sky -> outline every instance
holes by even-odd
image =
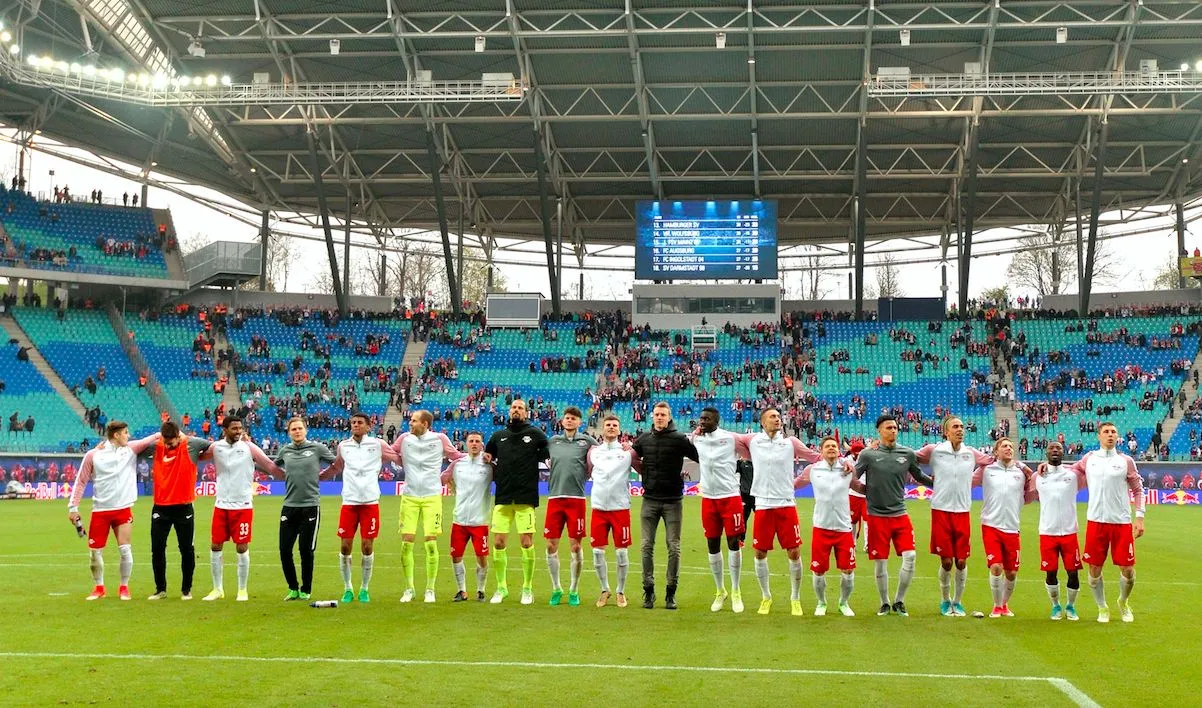
[[[107,165],[128,175],[119,177],[36,149],[39,142],[52,151],[97,163],[102,160],[86,151],[67,147],[38,135],[27,168],[28,188],[35,193],[51,193],[54,186],[69,185],[74,194],[86,194],[99,187],[107,200],[140,192],[137,167],[106,159]],[[1110,240],[1105,247],[1115,250],[1118,274],[1114,283],[1094,287],[1096,292],[1150,289],[1156,273],[1176,248],[1173,220],[1166,218],[1142,223],[1137,228],[1146,232]],[[258,225],[245,224],[214,208],[165,189],[151,187],[148,202],[154,208],[170,208],[178,235],[186,247],[196,233],[209,240],[258,241]],[[1013,296],[1036,293],[1030,284],[1009,282],[1007,271],[1012,255],[984,255],[1013,245],[987,241],[1018,234],[1014,230],[997,229],[976,234],[974,252],[982,255],[972,261],[969,295],[976,298],[984,290],[1008,285]],[[529,242],[497,258],[523,263],[498,265],[513,291],[549,293],[545,252]],[[596,266],[614,267],[614,271],[585,270],[585,299],[628,300],[633,280],[633,247],[620,258],[595,259]],[[316,292],[318,275],[329,270],[323,242],[294,240],[301,256],[288,277],[287,291]],[[940,296],[941,271],[939,262],[898,265],[903,294],[912,297]],[[11,129],[0,125],[0,173],[7,183],[16,170],[18,154]],[[849,269],[843,268],[825,273],[823,285],[829,299],[848,298]],[[168,175],[153,172],[153,179],[178,184],[182,191],[233,207],[238,202],[210,189],[188,185]],[[575,256],[565,252],[563,286],[564,299],[576,299],[580,270],[571,268],[576,262]],[[802,272],[782,272],[781,283],[788,299],[803,293]],[[948,303],[957,301],[958,277],[953,252],[948,268]],[[1187,225],[1186,248],[1202,247],[1202,221]],[[320,238],[320,230],[285,224],[279,230]],[[363,258],[374,257],[375,249],[352,247],[352,269]],[[905,254],[899,257],[933,257],[936,251]],[[437,232],[412,236],[438,242]],[[866,252],[870,263],[878,248],[870,245]],[[1202,215],[1202,203],[1187,211]],[[871,268],[866,275],[866,284],[875,282]]]

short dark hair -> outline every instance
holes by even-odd
[[[896,417],[890,414],[883,414],[876,419],[875,427],[879,429],[881,425],[887,422],[893,422],[897,423]]]
[[[118,421],[110,421],[106,426],[106,438],[110,439],[116,434],[123,430],[128,429],[128,424],[122,421]]]
[[[162,423],[160,430],[161,437],[164,439],[173,439],[179,436],[180,430],[176,423],[170,420]]]
[[[612,420],[620,422],[620,418],[616,415],[612,413],[609,413],[602,418],[602,422]]]
[[[349,417],[350,420],[357,418],[363,419],[366,422],[370,423],[370,419],[368,415],[361,411],[354,411]]]
[[[837,446],[840,442],[833,436],[828,435],[822,438],[819,443],[819,449],[824,446],[827,441],[831,441],[836,443]]]
[[[773,406],[769,406],[760,412],[759,419],[762,421],[765,415],[769,412],[775,412],[780,413],[779,409]]]
[[[584,416],[579,408],[575,406],[568,406],[563,410],[563,415],[572,415],[578,418],[583,419]]]
[[[701,413],[712,413],[720,419],[720,413],[716,407],[710,406],[702,408]]]
[[[652,409],[660,408],[664,408],[668,409],[671,414],[672,407],[668,402],[661,400],[654,405]]]
[[[234,423],[243,423],[243,421],[240,417],[236,416],[228,416],[224,418],[222,425],[223,429],[227,429]]]
[[[1107,427],[1111,427],[1115,429],[1116,433],[1118,432],[1117,427],[1115,423],[1109,421],[1105,421],[1098,425],[1096,431],[1101,432],[1103,428]]]
[[[467,433],[464,439],[465,442],[473,436],[480,437],[483,443],[483,437],[482,432],[474,430],[467,432]]]

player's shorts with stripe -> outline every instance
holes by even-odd
[[[216,544],[222,544],[228,541],[238,544],[247,544],[251,542],[253,529],[253,509],[231,509],[214,508],[211,530],[211,543]]]
[[[971,525],[969,512],[953,512],[931,509],[931,525],[930,552],[942,558],[952,558],[958,560],[966,560],[970,554],[970,531]]]
[[[560,539],[565,529],[569,538],[579,540],[585,536],[586,499],[577,497],[555,497],[548,499],[545,516],[544,531],[544,537],[550,539]]]
[[[132,509],[127,507],[122,509],[92,512],[89,519],[88,542],[90,549],[101,549],[106,547],[110,531],[115,532],[119,526],[132,522]]]
[[[1060,560],[1063,559],[1064,570],[1072,572],[1080,570],[1083,566],[1077,533],[1064,535],[1040,535],[1041,570],[1046,572],[1057,571],[1060,565]]]
[[[353,539],[357,531],[363,539],[373,539],[379,537],[380,519],[379,504],[343,505],[340,511],[337,536],[343,539]]]
[[[986,559],[988,565],[1001,564],[1005,571],[1013,572],[1019,570],[1020,560],[1020,534],[1003,531],[994,527],[982,525],[982,537]]]
[[[701,505],[702,526],[706,538],[718,538],[724,534],[729,538],[746,532],[746,522],[741,495],[721,498],[702,498]]]
[[[851,515],[851,519],[853,526],[861,523],[864,519],[867,513],[866,498],[855,494],[849,494],[849,503]]]
[[[1113,564],[1122,567],[1135,565],[1134,541],[1131,523],[1111,523],[1088,521],[1083,559],[1086,564],[1099,566],[1103,564],[1109,551]]]
[[[477,557],[487,557],[489,553],[489,527],[485,525],[477,525],[467,526],[453,523],[451,528],[450,545],[450,553],[452,558],[461,558],[464,554],[468,541],[472,543],[474,551]]]
[[[891,544],[898,555],[908,551],[915,551],[914,531],[910,517],[906,514],[894,517],[886,517],[866,514],[865,519],[868,526],[867,541],[869,558],[876,560],[884,560],[889,557]]]
[[[508,534],[512,531],[522,534],[533,534],[537,525],[534,506],[523,504],[494,505],[491,528],[493,533],[500,534]]]
[[[820,575],[829,571],[831,554],[834,553],[836,566],[840,571],[850,572],[856,568],[855,551],[855,540],[852,532],[825,529],[814,527],[812,531],[811,558],[811,569],[813,573]]]
[[[788,550],[800,547],[802,543],[798,514],[795,506],[765,509],[757,509],[754,516],[753,535],[753,548],[758,551],[771,551],[774,547],[773,543],[776,538],[783,549]]]
[[[421,497],[403,495],[401,502],[401,516],[400,530],[401,534],[418,536],[419,516],[421,517],[422,536],[441,536],[443,529],[442,519],[443,511],[443,500],[440,495]]]
[[[630,509],[602,510],[593,509],[590,521],[590,543],[593,548],[602,548],[608,545],[608,538],[612,533],[614,548],[628,548],[632,542]]]

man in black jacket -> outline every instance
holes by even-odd
[[[653,609],[655,602],[654,577],[654,545],[660,519],[664,520],[668,552],[667,581],[665,600],[665,609],[677,609],[676,596],[679,564],[682,516],[683,482],[682,471],[684,458],[698,461],[697,450],[684,434],[676,430],[672,422],[671,407],[665,402],[658,402],[653,409],[652,416],[653,429],[638,438],[632,446],[643,460],[642,479],[644,491],[641,510],[643,583],[644,587],[644,608]]]
[[[494,553],[493,560],[497,581],[497,590],[491,602],[496,605],[508,597],[507,574],[507,544],[510,533],[514,530],[518,532],[522,549],[523,582],[521,604],[528,605],[533,603],[532,585],[535,565],[534,534],[536,525],[535,510],[539,501],[538,487],[540,462],[548,459],[548,440],[543,430],[528,423],[529,414],[526,401],[514,398],[510,406],[510,423],[492,435],[485,448],[485,452],[495,465],[493,474],[496,486],[492,525]]]

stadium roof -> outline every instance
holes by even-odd
[[[437,224],[426,135],[434,135],[452,222],[464,203],[470,230],[493,236],[541,237],[535,136],[548,157],[550,194],[563,198],[566,237],[579,244],[631,244],[634,201],[652,198],[771,198],[780,200],[781,244],[847,242],[853,230],[858,141],[862,138],[868,236],[942,235],[954,241],[958,196],[966,187],[971,123],[980,121],[975,228],[1071,221],[1078,188],[1088,203],[1093,186],[1092,150],[1099,121],[1110,125],[1100,204],[1102,211],[1173,201],[1199,191],[1190,171],[1202,146],[1202,98],[1195,93],[919,98],[870,98],[866,79],[883,67],[909,67],[914,74],[962,74],[975,61],[992,73],[1136,70],[1148,58],[1173,71],[1202,57],[1202,4],[1192,2],[1001,0],[962,2],[795,2],[779,4],[660,0],[491,0],[341,0],[327,3],[290,0],[43,0],[32,18],[27,0],[2,18],[11,26],[24,20],[23,49],[70,61],[91,60],[154,71],[163,62],[182,75],[229,74],[248,82],[257,71],[288,82],[393,81],[427,69],[435,80],[479,80],[483,73],[510,73],[530,86],[525,100],[503,103],[294,107],[150,108],[0,83],[0,121],[163,171],[275,209],[314,212],[317,207],[305,131],[315,129],[332,212],[345,213],[348,193],[378,230]]]

